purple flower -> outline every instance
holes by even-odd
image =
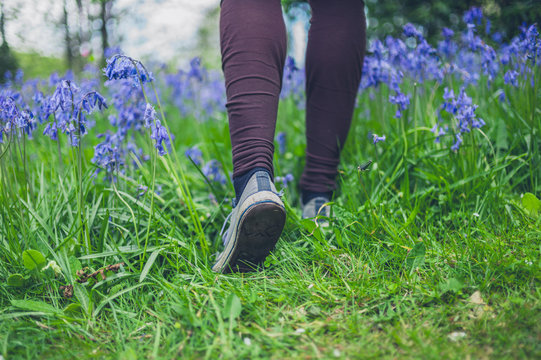
[[[504,80],[505,84],[510,84],[515,87],[518,87],[518,72],[514,70],[509,70],[505,73],[504,78]]]
[[[408,23],[403,27],[404,35],[407,37],[414,37],[420,40],[423,39],[423,36],[421,31],[416,28],[413,24],[409,23]]]
[[[445,88],[444,91],[444,102],[441,107],[441,110],[445,111],[453,116],[456,121],[457,140],[453,146],[453,151],[457,151],[462,142],[462,138],[458,135],[461,133],[469,133],[472,129],[479,128],[485,125],[485,123],[483,119],[477,117],[475,113],[478,106],[474,104],[471,98],[466,93],[464,88],[462,88],[457,98],[452,91]]]
[[[506,95],[504,90],[502,89],[499,90],[499,94],[498,98],[500,102],[505,102],[506,100]]]
[[[464,22],[467,24],[480,24],[483,18],[483,13],[481,8],[479,7],[473,7],[466,11],[463,17]]]
[[[406,110],[409,106],[410,102],[410,96],[397,91],[395,96],[390,95],[389,98],[389,102],[393,104],[397,104],[398,108],[395,115],[396,118],[401,118],[402,114],[402,111]]]
[[[53,140],[58,140],[58,130],[67,135],[72,146],[78,146],[81,137],[87,133],[88,123],[87,116],[94,112],[95,109],[102,110],[107,107],[106,101],[104,97],[96,91],[88,89],[95,83],[91,82],[85,82],[79,87],[71,80],[61,80],[58,84],[53,94],[49,100],[45,111],[47,119],[54,114],[54,119],[45,128],[43,134],[50,137]]]
[[[148,187],[144,185],[139,185],[138,189],[137,187],[138,192],[137,199],[145,195],[148,190]]]
[[[201,150],[196,146],[192,146],[194,147],[188,148],[185,152],[185,156],[189,158],[193,161],[195,165],[200,166],[201,166],[202,162],[203,162]]]
[[[439,143],[441,139],[441,135],[442,136],[446,135],[447,131],[442,127],[438,125],[440,124],[436,124],[431,130],[432,134],[433,132],[436,137],[434,142]]]
[[[290,173],[289,173],[284,176],[276,176],[275,178],[275,182],[281,182],[283,187],[283,188],[287,188],[289,184],[293,182],[294,180],[294,176]]]
[[[458,134],[457,132],[456,137],[456,142],[451,146],[451,150],[455,152],[457,152],[458,151],[460,146],[462,143],[462,138],[459,132]]]
[[[443,36],[446,40],[450,40],[454,35],[454,31],[446,27],[445,26],[442,30],[442,34]]]
[[[386,140],[386,136],[385,135],[379,136],[376,134],[372,134],[373,138],[373,144],[378,144],[376,143],[384,141]]]
[[[154,124],[151,124],[151,137],[155,142],[155,148],[157,149],[160,156],[164,156],[167,152],[164,147],[164,145],[169,149],[171,149],[171,144],[168,132],[164,126],[162,126],[160,120],[156,119]]]
[[[279,154],[282,155],[286,152],[286,134],[285,132],[281,132],[277,134],[277,140],[279,147]]]
[[[144,83],[153,81],[152,75],[148,72],[140,61],[131,58],[125,55],[117,54],[106,60],[107,66],[103,69],[104,73],[109,80],[132,79],[134,86],[138,86],[139,82]]]
[[[144,126],[149,129],[156,119],[156,112],[154,108],[151,104],[147,103],[146,104],[143,120],[144,118]]]
[[[499,63],[497,60],[497,56],[495,50],[490,46],[485,44],[483,47],[482,56],[482,66],[484,74],[488,75],[488,84],[490,87],[490,84],[496,76],[499,71]]]
[[[226,178],[222,171],[221,165],[218,161],[213,159],[214,160],[211,160],[205,164],[202,170],[203,174],[211,181],[222,184],[226,184]]]

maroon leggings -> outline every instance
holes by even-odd
[[[274,134],[286,52],[286,33],[280,0],[224,0],[221,7],[220,28],[222,63],[226,85],[227,101],[234,170],[233,177],[238,177],[256,167],[264,167],[273,175]],[[307,143],[305,168],[300,183],[302,189],[314,192],[328,192],[334,190],[341,147],[345,142],[350,126],[361,75],[365,48],[365,35],[366,29],[363,0],[310,0],[312,15],[306,55],[306,133]]]

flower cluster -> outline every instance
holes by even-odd
[[[477,117],[475,113],[478,106],[473,103],[471,98],[466,93],[464,88],[461,89],[459,95],[456,97],[453,91],[446,88],[444,90],[444,102],[441,107],[442,110],[452,115],[455,120],[456,118],[456,132],[455,130],[456,142],[450,147],[454,151],[458,151],[459,148],[462,142],[462,134],[471,132],[473,129],[480,128],[486,124],[482,119]]]
[[[223,171],[221,165],[218,161],[213,159],[205,163],[204,164],[202,152],[197,146],[189,147],[185,152],[185,156],[190,159],[197,167],[201,168],[201,171],[208,180],[217,183],[222,184],[226,184],[227,178]]]
[[[180,69],[174,74],[166,75],[165,82],[170,91],[170,101],[175,104],[183,116],[192,116],[201,121],[205,121],[221,115],[225,110],[225,88],[222,76],[218,71],[209,71],[201,65],[201,59],[197,57],[190,61],[190,67],[186,70]]]
[[[276,176],[275,179],[274,179],[276,183],[281,183],[283,188],[287,188],[289,184],[293,182],[294,180],[294,176],[290,173],[289,173],[284,176]]]
[[[58,140],[58,130],[67,135],[72,146],[79,146],[80,138],[87,133],[87,126],[94,123],[88,124],[87,116],[94,112],[95,109],[102,110],[107,107],[106,101],[104,97],[94,90],[85,92],[86,88],[79,88],[72,80],[61,80],[58,84],[53,94],[48,100],[45,112],[45,118],[50,120],[42,133],[54,140]]]
[[[140,61],[131,58],[125,55],[117,54],[112,57],[107,59],[107,64],[104,70],[104,74],[109,80],[132,79],[134,87],[139,85],[139,84],[153,81],[153,75],[147,71]]]
[[[16,134],[17,136],[21,136],[24,134],[31,136],[31,132],[35,125],[34,116],[32,112],[19,106],[16,101],[17,94],[8,91],[0,93],[0,143],[4,143],[4,135]]]

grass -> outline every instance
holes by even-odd
[[[199,144],[206,160],[217,157],[226,172],[231,172],[228,130],[225,116],[203,123],[181,116],[169,101],[164,105],[180,162],[156,161],[156,183],[163,188],[158,195],[149,191],[139,198],[138,185],[152,185],[152,161],[137,170],[131,167],[114,183],[90,177],[96,168],[90,163],[95,135],[106,128],[106,114],[97,116],[97,128],[84,138],[82,150],[83,178],[78,178],[77,155],[63,145],[61,162],[56,155],[56,144],[43,136],[13,143],[0,161],[0,355],[6,359],[27,358],[273,358],[536,358],[541,356],[541,232],[539,215],[525,208],[520,196],[526,192],[539,193],[539,151],[529,155],[524,133],[540,134],[522,123],[530,100],[510,90],[510,103],[499,103],[489,88],[467,88],[486,123],[486,136],[474,131],[457,154],[449,150],[450,135],[437,145],[430,130],[444,87],[427,84],[420,91],[404,120],[394,119],[394,106],[380,106],[388,96],[388,88],[362,93],[340,167],[340,187],[333,201],[331,226],[327,229],[317,228],[313,221],[300,219],[298,192],[293,185],[284,191],[288,218],[282,238],[260,273],[219,275],[212,272],[213,254],[220,250],[218,234],[225,216],[230,210],[231,185],[212,184],[210,188],[198,169],[181,154],[188,145]],[[290,98],[281,103],[277,130],[287,130],[287,152],[275,157],[277,176],[292,172],[299,179],[304,155],[304,115]],[[172,179],[175,165],[181,167],[205,238],[201,238],[184,197]],[[59,266],[58,275],[53,269],[27,268],[28,249],[36,249]],[[368,131],[387,134],[386,142],[373,145],[367,135]],[[77,282],[84,267],[87,274],[99,272],[84,283]],[[84,219],[79,223],[78,198],[82,193]],[[370,159],[374,162],[368,171],[359,171],[357,167]],[[73,284],[73,297],[67,296],[61,286]],[[122,262],[120,268],[100,274],[99,270]],[[90,238],[90,250],[85,247],[85,231]],[[212,190],[218,202],[208,197]],[[533,98],[541,96],[535,88]]]
[[[64,73],[68,68],[65,63],[65,60],[59,58],[41,55],[37,53],[30,53],[16,52],[15,55],[17,59],[19,67],[23,70],[27,78],[45,77],[49,76],[53,72]]]

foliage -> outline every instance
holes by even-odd
[[[6,82],[6,77],[13,77],[18,67],[17,59],[15,57],[7,44],[5,42],[0,45],[0,83]]]
[[[458,14],[462,14],[473,6],[481,7],[486,14],[490,16],[491,23],[490,30],[491,35],[498,32],[503,39],[510,39],[517,28],[525,23],[530,24],[538,22],[541,17],[541,6],[538,2],[530,0],[515,1],[509,0],[478,0],[456,1],[434,0],[420,2],[415,0],[391,1],[365,0],[369,24],[369,36],[377,38],[383,38],[388,35],[397,36],[407,22],[422,24],[425,35],[429,40],[433,41],[439,38],[439,30],[445,26],[450,27],[457,26],[461,20]],[[287,11],[307,1],[289,0],[282,0]]]

